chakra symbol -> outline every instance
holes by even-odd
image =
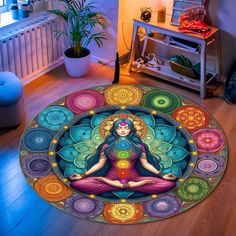
[[[126,159],[130,157],[130,155],[128,151],[119,151],[117,157],[120,159]]]
[[[122,160],[118,161],[116,165],[117,165],[117,168],[122,169],[128,169],[130,166],[130,162],[126,160]]]

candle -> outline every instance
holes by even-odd
[[[167,7],[163,6],[158,10],[157,18],[157,22],[160,23],[164,23],[166,18],[166,8]]]

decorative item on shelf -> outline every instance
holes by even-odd
[[[19,12],[19,17],[20,19],[29,17],[30,11],[30,5],[28,3],[24,3],[20,5]]]
[[[10,10],[12,17],[12,19],[17,20],[18,20],[19,16],[18,11],[18,6],[16,5],[12,5],[10,6]]]
[[[192,20],[190,21],[186,20],[182,22],[181,23],[181,27],[180,25],[179,31],[186,33],[189,33],[201,35],[201,36],[206,37],[210,34],[211,30],[211,28],[206,24],[203,21],[199,20]]]
[[[158,10],[157,18],[157,22],[160,23],[164,23],[166,19],[166,8],[167,7],[163,6]]]
[[[196,78],[195,72],[194,71],[192,62],[186,57],[182,55],[176,55],[172,57],[171,57],[169,61],[169,63],[171,67],[172,71],[190,78]]]
[[[189,11],[193,12],[194,14],[198,14],[201,18],[205,16],[205,4],[206,0],[196,0],[192,1],[186,0],[175,0],[173,6],[173,10],[172,15],[171,24],[175,25],[180,26],[180,22],[179,20],[182,14],[188,14]],[[203,14],[202,16],[202,12],[204,12]],[[203,20],[202,18],[201,20]]]
[[[152,9],[149,7],[144,7],[140,9],[141,11],[141,17],[140,15],[141,20],[145,21],[146,22],[150,22],[152,15]]]
[[[66,36],[70,44],[70,48],[66,49],[64,53],[64,58],[65,66],[67,74],[73,77],[80,77],[88,73],[90,65],[91,53],[87,46],[94,40],[98,47],[103,47],[103,41],[108,39],[107,38],[104,32],[108,29],[110,24],[108,20],[102,13],[98,11],[94,1],[80,0],[64,0],[63,3],[65,7],[64,9],[57,9],[49,10],[49,12],[56,15],[61,19],[64,24],[65,28],[62,30],[56,32],[55,37],[58,38],[63,35]],[[102,32],[94,32],[95,28],[97,29],[101,28]],[[70,31],[67,30],[69,27]]]

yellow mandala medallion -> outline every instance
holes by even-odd
[[[105,205],[103,214],[107,221],[112,222],[110,223],[125,224],[129,224],[134,223],[140,219],[142,218],[143,214],[144,214],[142,205],[137,203],[131,203],[133,204],[127,203],[116,203],[118,204],[113,203],[109,203]]]
[[[105,90],[104,94],[106,102],[109,105],[132,105],[136,106],[140,104],[143,96],[143,91],[139,89],[139,88],[132,85],[114,85]]]

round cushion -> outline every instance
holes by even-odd
[[[12,104],[18,101],[22,95],[23,91],[23,87],[22,83],[14,73],[10,72],[0,72],[0,106],[4,106]]]

